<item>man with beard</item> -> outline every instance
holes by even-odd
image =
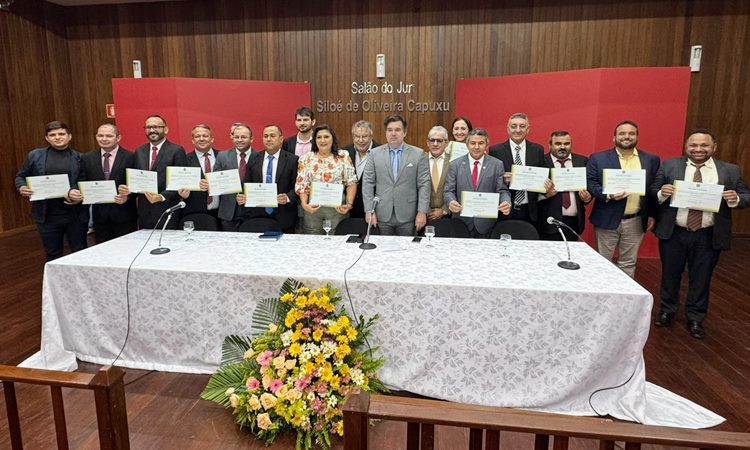
[[[353,143],[344,147],[349,153],[353,165],[354,165],[357,176],[357,191],[350,215],[353,218],[364,218],[365,214],[362,195],[362,178],[367,160],[373,148],[380,146],[378,142],[373,139],[373,128],[371,122],[364,120],[359,120],[352,125],[352,137]]]
[[[588,190],[595,199],[590,218],[594,227],[596,243],[598,252],[611,261],[617,248],[619,255],[616,265],[633,279],[635,273],[638,251],[645,231],[653,230],[655,220],[655,197],[635,193],[621,192],[614,194],[603,194],[603,179],[604,169],[645,170],[646,189],[652,184],[660,165],[660,160],[658,156],[636,148],[638,141],[638,127],[635,122],[627,120],[620,123],[615,127],[613,140],[615,147],[591,155],[587,165],[587,182]]]
[[[216,158],[216,164],[213,171],[220,171],[234,169],[238,169],[240,180],[244,180],[248,162],[253,151],[251,147],[253,140],[253,133],[249,126],[243,123],[234,123],[230,129],[230,137],[233,143],[233,148],[226,151],[219,152]],[[238,231],[239,227],[246,212],[245,208],[237,204],[236,199],[236,194],[231,193],[222,195],[220,197],[218,216],[221,222],[221,227],[223,231]],[[201,189],[207,189],[208,185],[206,181],[202,179],[201,184]]]
[[[311,151],[312,145],[312,134],[315,121],[314,113],[309,107],[303,106],[295,111],[295,125],[298,130],[297,134],[286,139],[283,143],[282,150],[292,153],[299,157]]]
[[[714,134],[707,129],[696,129],[689,134],[685,144],[685,156],[668,159],[661,166],[651,187],[652,194],[656,196],[659,203],[655,233],[659,239],[659,250],[662,267],[661,290],[661,309],[655,324],[658,328],[670,325],[678,309],[681,278],[686,265],[688,272],[688,291],[686,296],[685,309],[688,330],[693,338],[702,339],[705,335],[702,324],[707,314],[712,273],[722,251],[730,248],[732,227],[731,220],[732,210],[750,205],[750,191],[743,180],[738,166],[713,158],[717,145]],[[670,203],[675,193],[675,182],[680,180],[695,183],[723,185],[719,210],[714,212],[672,207]]]
[[[563,222],[574,230],[579,235],[583,232],[585,225],[585,205],[592,201],[592,196],[585,188],[577,192],[558,192],[553,188],[539,198],[539,225],[540,237],[545,240],[563,240],[556,225],[547,224],[547,218],[552,217]],[[550,150],[545,156],[544,160],[547,167],[555,169],[580,167],[585,168],[588,161],[587,157],[572,153],[572,140],[569,131],[553,131],[549,140]],[[579,239],[569,230],[562,226],[567,239],[574,240]]]
[[[165,119],[158,115],[150,115],[146,120],[144,128],[149,142],[137,148],[135,152],[135,169],[153,171],[157,172],[157,184],[159,193],[153,193],[137,194],[138,224],[141,229],[150,229],[164,223],[156,224],[164,211],[178,202],[180,198],[176,191],[166,191],[167,180],[166,175],[166,167],[171,166],[187,166],[186,154],[183,147],[166,140],[169,130]],[[168,229],[178,229],[179,217],[174,217],[167,227]],[[118,187],[120,195],[128,195],[130,191],[127,185],[123,184]]]
[[[217,152],[212,147],[214,140],[211,128],[206,124],[198,124],[191,131],[192,142],[194,146],[194,152],[187,154],[188,167],[201,167],[202,179],[205,180],[206,174],[212,172],[216,164]],[[188,189],[184,188],[177,192],[186,201],[186,206],[182,213],[183,217],[192,214],[208,214],[215,218],[217,217],[220,200],[219,196],[211,196],[204,190],[192,192]]]

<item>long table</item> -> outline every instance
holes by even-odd
[[[184,231],[165,232],[164,243],[172,251],[163,255],[148,254],[156,245],[155,235],[147,244],[148,231],[140,231],[48,263],[44,272],[42,344],[40,352],[25,362],[27,366],[74,371],[77,359],[102,364],[111,363],[128,337],[117,365],[133,368],[192,373],[210,373],[218,367],[223,336],[248,333],[253,309],[259,299],[275,296],[286,277],[294,277],[314,288],[327,282],[340,289],[345,297],[344,271],[355,315],[381,315],[370,339],[387,361],[379,373],[380,379],[392,388],[453,401],[587,415],[598,413],[643,422],[645,417],[646,387],[642,351],[648,335],[652,295],[584,243],[571,243],[572,258],[582,266],[578,271],[559,269],[557,262],[566,256],[563,242],[513,241],[507,257],[500,257],[500,242],[495,240],[435,239],[433,248],[406,238],[373,236],[377,249],[364,252],[340,235],[327,240],[320,236],[285,235],[278,241],[260,241],[257,234],[194,232],[194,241],[186,241]]]

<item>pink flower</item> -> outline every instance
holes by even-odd
[[[273,358],[273,355],[271,351],[267,350],[258,355],[256,359],[256,362],[262,366],[268,366]]]
[[[282,385],[282,381],[278,379],[274,379],[269,386],[269,390],[275,394],[276,394]]]
[[[249,391],[253,391],[258,389],[260,385],[260,381],[254,377],[249,377],[246,382],[246,386]]]
[[[295,387],[298,391],[302,391],[308,386],[310,382],[310,378],[308,377],[304,377],[299,379],[295,382]]]

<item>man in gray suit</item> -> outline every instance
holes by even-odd
[[[429,209],[430,191],[430,176],[426,154],[421,148],[412,146],[404,142],[407,131],[407,120],[398,114],[385,118],[386,138],[388,143],[372,150],[371,155],[366,164],[363,176],[363,201],[366,213],[365,220],[380,228],[381,235],[395,235],[410,236],[425,226]],[[373,199],[377,196],[380,200],[373,214]]]
[[[463,191],[495,193],[499,193],[498,211],[507,216],[511,212],[510,195],[504,180],[504,174],[505,170],[502,161],[485,153],[489,144],[488,133],[483,128],[475,128],[468,133],[466,143],[469,150],[469,154],[454,160],[450,163],[445,184],[444,199],[454,217],[462,219],[466,224],[471,236],[475,238],[489,238],[497,219],[459,216],[464,206],[458,201]]]
[[[743,180],[738,166],[712,157],[716,150],[717,144],[713,133],[705,129],[696,129],[689,134],[685,144],[685,156],[666,160],[660,167],[650,188],[651,193],[658,201],[655,233],[659,239],[659,248],[662,270],[660,295],[661,299],[661,310],[655,323],[657,327],[668,327],[675,317],[679,304],[681,278],[686,265],[688,273],[688,291],[686,295],[685,310],[688,331],[694,339],[702,339],[705,334],[702,324],[707,314],[712,273],[722,251],[729,249],[732,235],[731,214],[734,209],[747,207],[750,203],[750,191]],[[696,209],[671,207],[675,192],[675,181],[682,181],[723,186],[718,212],[703,211]]]
[[[253,140],[253,136],[252,131],[249,126],[243,123],[234,123],[230,130],[230,136],[233,142],[234,147],[232,149],[218,153],[214,170],[215,171],[234,169],[239,169],[240,180],[244,180],[244,176],[247,168],[247,164],[253,151],[251,147]],[[246,212],[244,207],[237,204],[236,199],[236,194],[225,194],[220,197],[219,209],[218,216],[221,221],[222,231],[238,231],[239,227]]]
[[[444,199],[444,190],[451,154],[446,151],[449,141],[448,133],[447,129],[441,126],[433,126],[428,133],[427,145],[429,152],[428,161],[430,172],[431,184],[430,207],[429,211],[427,215],[428,221],[438,220],[449,213],[448,206]]]

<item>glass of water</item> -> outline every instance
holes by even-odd
[[[192,241],[191,235],[195,228],[194,226],[194,222],[192,221],[185,221],[183,224],[183,230],[187,232],[187,236],[185,240],[188,241]]]
[[[427,242],[426,246],[432,247],[433,245],[432,243],[432,239],[435,235],[435,227],[433,226],[426,226],[425,229],[425,235],[427,238]]]
[[[508,248],[510,245],[512,238],[510,234],[501,234],[500,238],[500,242],[502,250],[501,257],[509,257]]]
[[[325,219],[323,222],[323,230],[325,231],[326,235],[325,239],[330,239],[329,233],[332,228],[331,220],[329,219]]]

